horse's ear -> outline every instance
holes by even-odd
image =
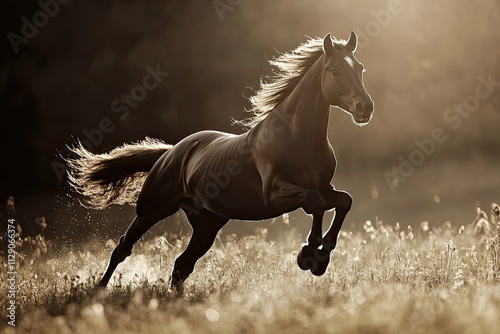
[[[357,47],[357,34],[353,31],[351,30],[349,39],[346,44],[346,48],[350,51],[354,53],[356,51]]]
[[[331,53],[333,49],[333,45],[331,35],[329,32],[324,38],[323,41],[323,50],[327,55]]]

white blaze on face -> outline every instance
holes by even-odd
[[[349,66],[354,69],[354,62],[350,57],[346,55],[344,58],[344,59]]]

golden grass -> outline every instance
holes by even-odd
[[[493,211],[490,217],[478,209],[478,216],[469,226],[452,226],[449,222],[431,230],[425,222],[417,229],[387,225],[379,221],[365,223],[363,232],[343,230],[329,268],[322,278],[300,270],[296,264],[296,256],[303,239],[291,228],[277,241],[268,240],[266,231],[261,229],[255,235],[237,239],[231,236],[218,240],[212,250],[199,261],[192,276],[188,279],[183,296],[177,296],[167,289],[172,262],[189,240],[169,235],[137,243],[132,255],[119,267],[106,291],[95,292],[93,287],[105,265],[114,243],[95,241],[86,245],[85,251],[68,251],[28,261],[18,269],[18,302],[20,311],[16,329],[22,332],[45,333],[265,333],[269,332],[364,333],[497,333],[500,326],[500,278],[498,218]],[[7,305],[6,294],[1,294],[0,304]],[[0,284],[2,291],[6,291],[6,282],[3,278]],[[12,327],[3,327],[4,334],[13,332]],[[5,308],[1,307],[2,319],[5,319]]]

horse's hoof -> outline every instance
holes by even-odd
[[[182,297],[184,294],[184,286],[183,282],[174,282],[176,283],[171,283],[169,291],[176,297]]]
[[[107,282],[103,282],[102,279],[96,286],[97,289],[101,289],[106,288],[107,284]]]
[[[100,285],[99,283],[92,288],[88,290],[89,296],[100,296],[106,292],[106,288],[105,287]]]
[[[316,265],[316,261],[313,256],[315,248],[311,246],[307,245],[305,245],[301,250],[298,255],[297,258],[297,263],[300,269],[304,270],[309,270],[315,267]]]
[[[320,249],[318,249],[318,250],[315,254],[317,258],[316,259],[316,266],[312,267],[310,270],[313,275],[317,276],[321,276],[325,273],[327,268],[330,261],[330,253],[324,250]]]

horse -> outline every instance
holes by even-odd
[[[318,276],[325,274],[343,222],[354,201],[348,192],[336,189],[331,183],[336,169],[336,156],[327,136],[330,110],[332,105],[348,113],[355,125],[364,126],[373,118],[374,104],[364,85],[364,67],[354,56],[357,46],[357,34],[351,30],[349,40],[337,39],[329,33],[323,38],[309,38],[291,52],[281,53],[269,62],[278,69],[274,75],[261,79],[259,90],[251,98],[251,116],[236,122],[246,127],[246,132],[239,135],[208,130],[192,134],[173,145],[168,145],[159,140],[147,138],[139,142],[124,145],[104,154],[92,154],[80,142],[70,149],[74,154],[66,159],[68,167],[68,181],[72,189],[86,198],[86,206],[99,210],[113,204],[136,204],[136,215],[125,233],[120,237],[98,286],[106,287],[117,266],[129,256],[135,243],[156,223],[180,210],[184,212],[192,229],[191,239],[182,254],[175,259],[170,282],[172,288],[181,289],[185,281],[193,271],[196,263],[212,246],[219,231],[230,219],[251,221],[269,219],[299,209],[312,217],[312,227],[297,257],[297,265],[303,270]],[[322,224],[324,212],[335,209],[335,215],[327,232],[322,236]]]

